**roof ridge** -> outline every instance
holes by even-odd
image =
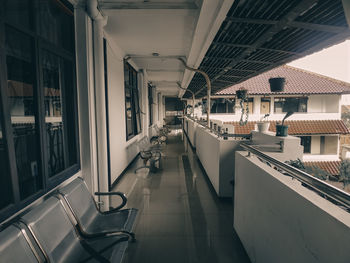
[[[349,87],[350,89],[350,83],[348,82],[337,79],[327,76],[314,72],[300,68],[299,68],[285,64],[280,67],[283,67],[290,68],[290,69],[302,72],[308,74],[317,76],[340,84],[343,84]]]

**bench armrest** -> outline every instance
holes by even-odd
[[[95,192],[95,195],[102,196],[113,196],[117,195],[121,197],[122,201],[122,204],[118,206],[117,207],[105,212],[103,212],[101,213],[107,214],[118,210],[125,206],[127,202],[127,199],[124,193],[120,192]]]

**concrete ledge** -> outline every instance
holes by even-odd
[[[350,262],[350,214],[321,197],[314,192],[302,186],[300,182],[282,174],[261,162],[255,156],[247,157],[247,152],[236,152],[235,184],[234,193],[234,227],[240,238],[252,262],[287,263],[303,263],[324,262],[341,263]]]
[[[234,173],[235,161],[234,154],[236,150],[241,150],[240,145],[240,141],[235,140],[231,139],[227,140],[224,140],[211,133],[203,127],[197,125],[196,132],[196,153],[212,184],[216,192],[219,197],[232,197],[233,193],[233,188],[230,182],[234,179]]]

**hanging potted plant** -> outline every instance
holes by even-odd
[[[260,132],[267,132],[269,128],[270,123],[269,123],[267,118],[269,117],[269,114],[265,114],[260,120],[260,121],[257,122],[257,130]]]
[[[284,89],[285,82],[285,78],[283,77],[278,77],[274,78],[270,78],[269,80],[271,93],[272,92],[282,92]]]
[[[241,88],[236,91],[236,93],[237,99],[244,100],[248,99],[247,98],[247,94],[248,90],[243,88],[242,86]]]
[[[289,127],[288,125],[284,125],[284,121],[289,117],[295,113],[291,111],[290,111],[288,112],[287,112],[283,119],[281,124],[277,123],[276,126],[276,136],[279,136],[284,137],[288,136],[288,127]]]

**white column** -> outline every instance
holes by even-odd
[[[80,154],[81,168],[82,175],[86,182],[91,192],[98,191],[97,184],[97,173],[96,135],[94,91],[93,67],[92,44],[92,25],[91,21],[83,8],[75,8],[76,58],[77,85],[78,101],[79,123]]]
[[[94,19],[93,22],[93,46],[94,68],[94,81],[95,101],[96,109],[95,107],[96,125],[97,147],[98,178],[98,187],[99,191],[104,192],[108,192],[108,174],[107,151],[107,140],[106,117],[105,87],[104,70],[103,36],[103,27],[106,25],[107,19]],[[102,209],[108,209],[109,205],[109,198],[105,197],[100,200],[104,202],[103,203]]]

